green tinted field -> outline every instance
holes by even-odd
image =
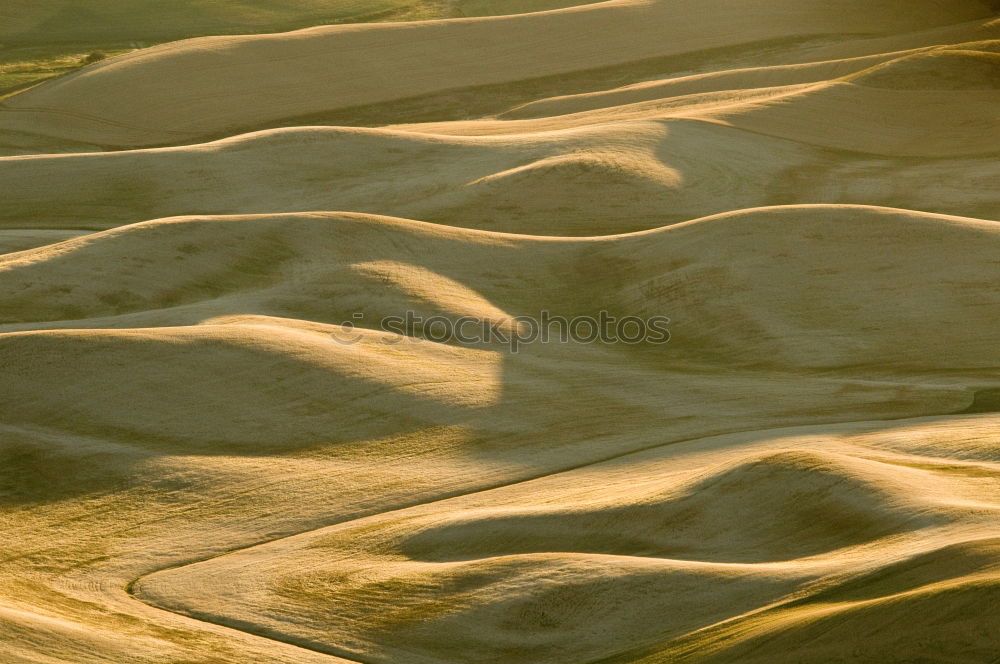
[[[133,48],[122,44],[105,44],[99,48],[86,45],[69,45],[49,47],[35,46],[0,49],[0,98],[4,97],[53,77],[67,73],[81,67],[89,53],[99,50],[110,57],[129,50]]]

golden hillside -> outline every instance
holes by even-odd
[[[618,0],[587,4],[540,0],[287,2],[77,3],[48,0],[0,7],[0,41],[163,40],[203,34],[113,56],[0,99],[0,663],[9,664],[793,664],[938,662],[996,664],[1000,644],[1000,14],[989,0]],[[567,321],[568,339],[534,334],[549,316]],[[611,316],[613,339],[597,331]]]

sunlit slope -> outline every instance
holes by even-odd
[[[554,235],[593,235],[646,229],[730,210],[778,204],[858,203],[987,218],[1000,211],[992,181],[1000,176],[995,143],[1000,139],[1000,66],[996,40],[949,45],[870,57],[728,71],[646,83],[610,91],[542,100],[513,110],[502,119],[410,125],[384,130],[308,127],[261,131],[198,145],[108,153],[0,158],[0,173],[10,190],[1,212],[4,240],[11,249],[43,244],[61,229],[98,229],[160,217],[188,214],[243,214],[323,210],[353,210],[505,232]]]
[[[356,214],[171,219],[133,225],[3,258],[4,325],[0,353],[7,377],[3,415],[4,522],[11,537],[3,574],[18,599],[3,616],[14,637],[1,650],[11,660],[87,656],[83,661],[114,661],[126,637],[142,663],[190,659],[207,651],[224,661],[319,662],[312,650],[364,659],[465,661],[447,646],[457,638],[496,659],[515,656],[557,661],[659,643],[782,598],[816,577],[859,570],[851,553],[887,537],[910,537],[878,553],[886,562],[929,545],[908,535],[915,527],[955,528],[954,542],[981,532],[975,518],[925,495],[935,474],[885,469],[886,460],[848,449],[802,452],[841,422],[962,411],[992,374],[991,336],[999,302],[991,276],[998,237],[995,222],[869,208],[804,206],[731,214],[634,235],[577,240],[493,234]],[[520,481],[632,452],[711,434],[823,423],[801,441],[780,434],[767,451],[746,446],[747,435],[707,444],[731,452],[694,466],[632,466],[617,476],[592,467],[589,481],[569,480],[577,491],[619,486],[619,494],[575,496],[524,485],[529,504],[513,509],[486,492],[478,515],[455,517],[430,505],[439,529],[419,537],[406,530],[397,544],[417,562],[382,558],[381,528],[367,528],[343,564],[320,548],[324,569],[293,553],[273,570],[268,548],[246,583],[241,565],[191,584],[186,566],[162,577],[151,572],[337,522]],[[547,345],[511,354],[505,345],[449,346],[367,331],[357,345],[341,345],[343,316],[360,309],[368,322],[409,307],[425,315],[503,317],[544,308],[560,313],[670,313],[674,337],[668,346]],[[915,440],[908,452],[988,460],[996,456],[981,430],[952,428],[883,439],[880,458]],[[645,539],[630,531],[584,542],[566,533],[669,522],[693,510],[702,515],[685,531]],[[704,533],[735,504],[742,514],[736,543]],[[942,483],[934,495],[974,500],[990,488]],[[964,322],[930,337],[912,335],[928,315]],[[788,564],[788,558],[821,555],[838,547],[856,547],[819,564]],[[588,622],[614,630],[615,639],[582,637],[575,626]],[[510,622],[510,612],[537,615],[541,604],[554,606],[539,634],[533,618]],[[814,509],[849,516],[801,532]],[[126,586],[151,603],[195,616],[176,615],[131,600]],[[366,580],[337,579],[341,564],[364,572]],[[351,616],[327,628],[331,601]],[[598,599],[609,597],[635,608],[620,613]],[[773,519],[786,506],[790,522]]]
[[[596,314],[602,308],[621,316],[674,315],[675,338],[656,355],[785,368],[866,365],[890,368],[988,368],[995,363],[991,344],[1000,297],[994,271],[1000,232],[997,222],[858,206],[790,206],[729,213],[643,233],[579,240],[492,234],[387,218],[331,214],[169,219],[133,225],[7,256],[0,263],[5,293],[4,323],[74,327],[91,320],[120,321],[113,326],[149,326],[196,322],[220,315],[257,314],[338,324],[357,312],[366,313],[365,326],[377,328],[379,318],[411,309],[422,315],[471,315],[486,319],[539,314],[543,309],[564,315]],[[912,334],[931,318],[964,322],[931,335]]]
[[[447,89],[499,83],[616,65],[651,58],[771,40],[848,33],[908,31],[986,18],[990,12],[984,1],[966,0],[945,5],[927,0],[871,3],[858,0],[787,3],[776,0],[733,7],[728,0],[635,2],[621,1],[511,17],[421,23],[335,26],[275,35],[207,38],[156,47],[118,57],[10,98],[0,116],[0,129],[116,146],[176,143],[291,117],[427,94]]]
[[[990,153],[915,161],[911,158],[841,152],[688,118],[668,121],[635,120],[578,127],[570,131],[487,138],[439,137],[396,131],[308,128],[269,131],[205,145],[159,150],[35,158],[0,158],[0,173],[11,190],[0,212],[2,235],[10,238],[11,249],[47,243],[57,229],[99,229],[161,217],[188,214],[243,214],[324,210],[354,210],[498,231],[548,235],[592,235],[648,229],[734,209],[796,203],[861,203],[988,218],[999,210],[991,182],[1000,176],[1000,166]],[[986,149],[990,142],[965,142],[960,143]],[[35,235],[20,230],[29,224],[37,229]],[[913,143],[926,134],[914,129]]]
[[[618,88],[538,100],[507,111],[499,116],[505,119],[557,116],[654,100],[729,90],[745,90],[812,83],[844,78],[869,86],[900,89],[957,90],[996,90],[999,86],[996,60],[999,41],[986,39],[951,44],[876,53],[872,55],[824,60],[810,60],[802,63],[745,68],[737,68],[647,81]],[[967,30],[960,34],[966,37],[993,35],[993,30]],[[948,42],[960,35],[947,35]],[[856,40],[853,44],[862,44],[865,40]]]
[[[0,102],[0,628],[0,662],[16,664],[481,664],[808,664],[939,661],[978,664],[995,660],[1000,541],[1000,353],[1000,95],[997,3],[983,0],[663,0],[610,2],[503,18],[472,17],[553,9],[563,0],[312,2],[39,2],[0,8],[0,40],[173,31],[256,32],[338,21],[462,16],[454,20],[329,26],[282,34],[207,37],[137,50]],[[608,343],[582,339],[511,343],[540,317],[669,317],[669,339]],[[489,339],[430,339],[442,325],[469,322]],[[421,322],[385,321],[411,311]]]
[[[513,109],[501,119],[400,125],[398,129],[450,135],[513,135],[642,119],[691,119],[721,124],[816,147],[879,156],[934,159],[995,154],[1000,125],[995,109],[1000,102],[1000,66],[996,57],[997,40],[988,40],[893,55],[872,66],[872,58],[822,62],[809,65],[734,70],[720,75],[693,76],[594,94],[552,99]],[[557,114],[529,119],[508,119],[545,110]],[[817,77],[854,70],[830,80],[814,81]],[[940,117],[951,117],[952,123],[940,124]]]
[[[135,586],[139,596],[154,604],[337,655],[380,662],[436,662],[723,661],[822,662],[836,657],[875,662],[890,651],[918,658],[931,653],[973,663],[996,644],[988,626],[998,617],[992,608],[1000,577],[996,492],[1000,478],[991,433],[996,417],[900,422],[897,426],[855,425],[720,437],[690,442],[511,487],[320,530],[142,579]],[[972,458],[959,464],[920,455],[914,442],[929,439],[962,441]],[[899,620],[917,623],[928,640],[905,639]]]
[[[552,467],[711,432],[785,424],[962,411],[994,363],[991,337],[1000,303],[992,271],[998,237],[996,223],[870,208],[809,206],[769,209],[711,218],[647,233],[586,240],[497,235],[383,218],[337,215],[173,219],[139,224],[5,257],[0,274],[6,314],[0,340],[6,372],[19,378],[7,386],[3,421],[26,430],[50,430],[168,454],[276,455],[342,447],[348,457],[394,456],[394,439],[455,426],[464,433],[426,454],[467,455]],[[543,309],[558,315],[672,315],[669,345],[527,345],[516,355],[501,341],[470,347],[417,342],[373,329],[381,318],[409,309],[426,318],[474,316],[510,330],[510,316],[539,314]],[[912,335],[930,317],[964,322],[930,336]],[[343,320],[357,321],[361,344],[344,345]],[[797,374],[807,368],[831,372],[811,379]],[[690,415],[709,408],[712,422]],[[567,405],[538,410],[543,400]],[[537,431],[547,430],[546,444],[538,446]],[[742,372],[716,375],[716,365]]]

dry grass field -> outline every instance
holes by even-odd
[[[1000,8],[988,0],[507,0],[133,0],[0,0],[0,611],[0,664],[885,664],[1000,663]],[[522,336],[547,316],[592,323],[597,339]],[[603,319],[669,322],[667,335],[607,338],[595,331]],[[435,336],[471,322],[493,336]],[[110,56],[79,66],[96,49]]]

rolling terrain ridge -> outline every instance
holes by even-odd
[[[0,567],[0,661],[13,664],[110,663],[620,664],[938,661],[995,664],[1000,647],[1000,188],[1000,13],[988,0],[620,0],[571,6],[567,2],[343,3],[329,9],[303,0],[287,15],[262,2],[207,3],[187,14],[123,14],[118,28],[154,40],[197,16],[200,36],[112,57],[0,100]],[[540,316],[669,318],[669,342],[550,341],[512,346],[508,339],[434,340],[431,327],[379,323],[406,312],[456,325],[475,319],[509,336]],[[25,5],[0,36],[39,39],[71,9],[57,1]],[[96,3],[75,37],[119,39],[98,29],[115,3]],[[276,24],[296,31],[243,35]]]

